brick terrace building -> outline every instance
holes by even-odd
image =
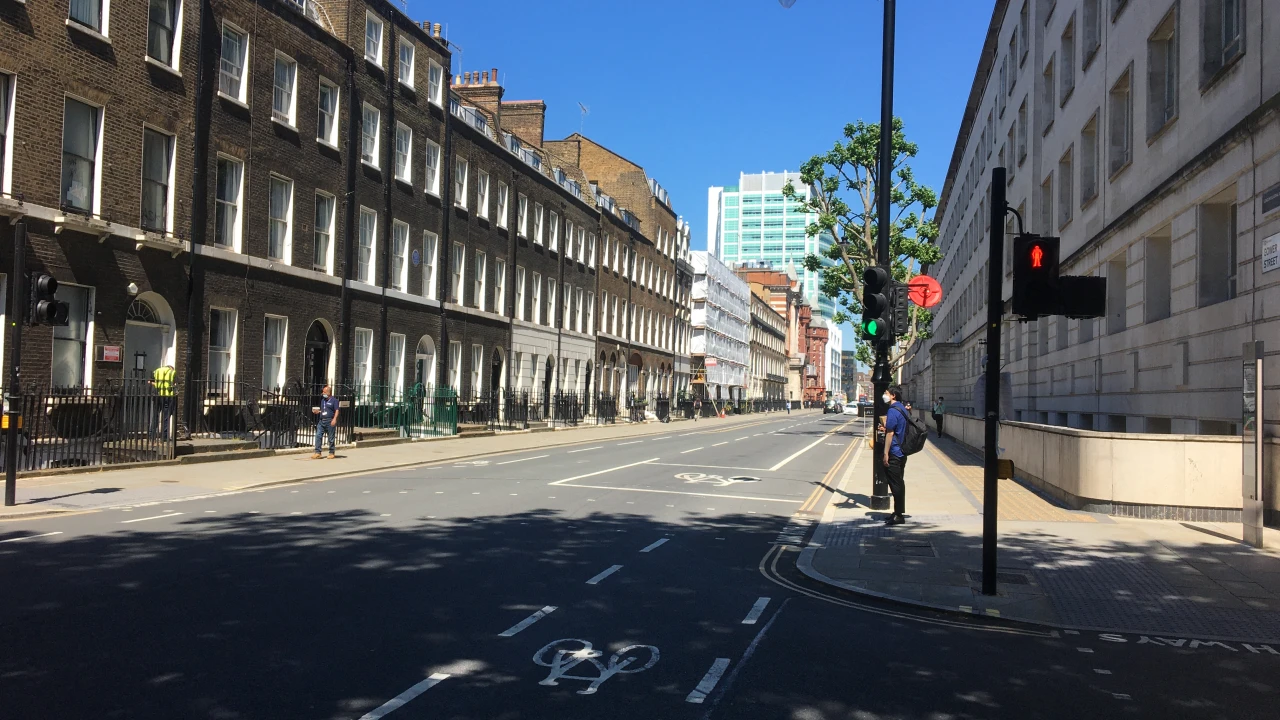
[[[81,6],[4,3],[0,12],[0,212],[29,228],[28,269],[52,273],[72,311],[68,327],[28,329],[22,357],[31,383],[87,387],[173,363],[186,396],[188,421],[196,421],[203,393],[248,399],[260,391],[333,382],[396,393],[416,383],[452,386],[464,396],[496,388],[623,391],[621,368],[633,367],[629,390],[671,392],[680,317],[687,319],[687,283],[675,266],[689,243],[665,194],[634,164],[631,178],[603,169],[597,185],[590,164],[608,152],[593,143],[587,158],[572,150],[581,137],[542,146],[545,103],[504,100],[496,70],[451,75],[451,54],[436,25],[415,22],[384,0],[175,0],[167,16],[138,3],[104,3],[92,17]],[[5,244],[0,262],[12,266],[11,245]]]

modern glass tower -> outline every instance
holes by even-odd
[[[804,295],[817,314],[830,319],[836,310],[833,301],[821,295],[819,273],[803,269],[803,258],[808,254],[822,255],[834,241],[830,236],[806,238],[806,228],[817,216],[800,211],[797,204],[784,199],[782,189],[789,180],[806,199],[812,191],[795,172],[766,172],[757,174],[740,174],[737,186],[711,187],[708,196],[707,251],[729,266],[754,263],[782,270],[794,265]]]

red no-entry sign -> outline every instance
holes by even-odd
[[[924,275],[919,275],[908,282],[908,297],[915,304],[921,307],[929,308],[938,304],[942,298],[942,290],[939,282],[934,278]]]

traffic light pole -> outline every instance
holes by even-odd
[[[984,595],[997,595],[998,452],[999,414],[1000,409],[1001,325],[1003,310],[1003,272],[1004,217],[1007,211],[1005,167],[997,167],[992,170],[990,206],[990,221],[986,348],[987,356],[985,370],[985,422],[982,575],[982,591]]]
[[[882,102],[880,128],[877,197],[878,234],[876,248],[876,264],[891,270],[890,240],[892,171],[893,165],[893,89],[896,0],[885,0],[884,9],[882,59]],[[875,422],[888,412],[882,398],[890,383],[890,371],[888,354],[894,340],[891,334],[887,340],[875,342],[875,365],[872,372],[874,413]],[[873,485],[869,501],[870,509],[884,510],[890,507],[889,491],[880,460],[884,450],[877,446],[873,455]]]
[[[18,459],[19,430],[18,426],[21,416],[20,368],[22,329],[25,314],[22,309],[27,301],[25,283],[26,222],[21,220],[14,227],[14,262],[13,273],[10,278],[11,294],[8,317],[10,364],[8,381],[5,387],[5,418],[7,422],[5,452],[5,506],[16,505],[16,475]]]

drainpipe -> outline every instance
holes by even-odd
[[[451,282],[451,251],[452,245],[449,234],[451,215],[453,211],[452,189],[454,185],[452,159],[452,114],[450,106],[452,74],[442,77],[443,105],[444,147],[442,152],[441,181],[441,194],[442,214],[441,237],[438,249],[441,269],[445,269]],[[438,283],[440,299],[441,337],[441,347],[439,353],[443,360],[439,364],[440,372],[437,386],[443,386],[449,375],[449,365],[451,356],[446,303],[448,292],[440,287],[444,283]]]
[[[380,293],[380,331],[381,347],[378,374],[380,384],[385,388],[388,382],[387,369],[389,354],[388,313],[387,292],[390,285],[391,248],[394,219],[392,209],[392,187],[395,182],[395,85],[398,78],[398,33],[391,32],[390,59],[385,76],[386,80],[387,118],[382,129],[384,154],[382,182],[385,221],[382,228],[382,273]]]
[[[346,90],[348,101],[348,116],[346,146],[346,177],[344,246],[341,289],[340,294],[340,318],[337,341],[340,370],[337,383],[345,386],[351,383],[351,359],[348,354],[351,314],[349,285],[351,281],[357,217],[357,207],[355,199],[360,141],[358,134],[359,100],[356,92],[354,55],[348,50],[346,73]]]
[[[188,256],[188,271],[184,410],[188,431],[195,426],[197,410],[193,381],[199,372],[200,344],[196,338],[203,336],[202,317],[203,279],[197,264],[197,248],[204,244],[208,218],[208,169],[210,122],[200,122],[198,118],[209,118],[212,112],[212,93],[209,84],[209,67],[216,61],[206,34],[215,26],[210,0],[202,0],[199,4],[199,19],[197,23],[197,56],[195,86],[193,144],[193,184],[188,234],[190,245]]]

